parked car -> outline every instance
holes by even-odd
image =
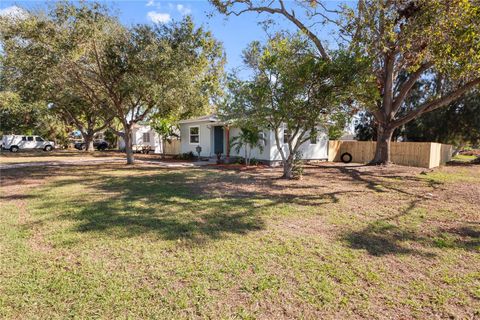
[[[53,141],[46,140],[39,136],[14,135],[4,135],[2,139],[2,147],[13,152],[17,152],[20,150],[24,150],[41,149],[45,151],[50,151],[54,149],[55,145]]]
[[[93,144],[94,148],[101,151],[106,150],[109,146],[108,142],[104,140],[98,139],[100,140],[94,140]],[[74,144],[74,147],[79,150],[84,150],[86,149],[86,145],[85,142],[78,142]]]

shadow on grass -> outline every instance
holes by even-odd
[[[387,218],[379,219],[371,223],[366,227],[358,231],[352,231],[343,236],[341,239],[347,242],[348,246],[354,249],[363,249],[373,256],[394,255],[404,255],[408,254],[429,257],[435,256],[433,252],[428,252],[428,248],[445,248],[462,249],[475,252],[480,250],[480,229],[472,225],[467,225],[452,227],[447,229],[441,228],[430,231],[411,229],[395,223],[397,219],[403,216],[407,216],[416,206],[419,201],[417,200],[412,202],[409,206],[398,214],[392,216]]]
[[[412,230],[408,230],[393,224],[378,221],[361,230],[347,233],[342,239],[347,242],[348,246],[354,249],[363,249],[373,256],[394,255],[402,255],[409,254],[430,257],[435,256],[433,252],[428,252],[428,248],[441,248],[462,249],[474,252],[480,252],[480,239],[478,236],[479,231],[464,226],[445,230],[437,230],[432,234],[422,234]],[[465,230],[469,230],[470,233],[462,234]]]
[[[127,237],[147,235],[169,240],[183,240],[197,244],[238,234],[244,235],[266,229],[267,214],[283,215],[296,210],[296,206],[318,207],[338,202],[343,195],[352,196],[365,191],[360,188],[336,191],[329,191],[321,185],[292,184],[287,187],[272,177],[275,173],[269,175],[253,174],[240,174],[204,169],[163,169],[153,166],[137,166],[129,167],[117,164],[97,166],[50,168],[29,171],[18,177],[10,171],[12,182],[34,177],[42,179],[51,175],[57,175],[62,178],[46,184],[46,191],[50,190],[51,196],[44,198],[42,192],[35,194],[43,200],[38,202],[39,211],[44,213],[47,220],[65,219],[74,223],[74,231],[82,233],[94,233],[112,237]],[[414,249],[410,244],[414,242],[423,245],[435,243],[421,233],[404,229],[396,225],[394,220],[409,213],[423,197],[393,184],[384,189],[394,192],[414,196],[410,206],[389,218],[377,220],[363,229],[342,234],[351,248],[367,250],[370,254],[378,256],[389,254],[415,254],[430,255],[422,250]],[[352,172],[332,167],[323,171],[319,177],[320,181],[357,181],[373,191],[382,192],[375,186],[382,183],[382,176],[374,173]],[[68,195],[64,197],[54,194],[57,190],[66,190],[75,185],[79,185],[88,189],[85,195]],[[464,245],[469,248],[473,246],[460,239],[456,246]],[[55,208],[55,212],[64,212],[60,215],[51,216],[51,208]],[[386,178],[396,177],[391,175]]]
[[[426,180],[421,178],[416,175],[404,175],[396,174],[393,170],[389,172],[376,172],[373,170],[360,171],[359,168],[372,168],[372,166],[366,165],[361,165],[359,166],[329,166],[332,168],[337,169],[344,177],[348,177],[352,180],[364,184],[366,188],[375,192],[382,193],[395,192],[418,198],[424,198],[424,196],[413,192],[408,188],[408,183],[401,187],[402,184],[385,180],[387,179],[400,180],[404,182],[418,183],[426,181],[431,189],[437,189],[442,187],[443,183],[432,180]]]
[[[422,240],[412,231],[403,230],[397,226],[386,222],[377,221],[377,222],[371,224],[367,227],[359,231],[348,233],[344,238],[352,249],[365,249],[370,254],[374,256],[380,256],[390,254],[409,254],[432,255],[408,247],[404,245],[404,241],[417,241]]]
[[[268,208],[277,206],[300,205],[316,206],[320,204],[338,202],[338,195],[351,191],[334,192],[298,197],[293,194],[272,195],[271,188],[272,179],[264,179],[252,176],[248,177],[202,169],[179,170],[135,167],[136,172],[140,175],[114,176],[104,174],[97,177],[83,173],[84,168],[79,168],[70,174],[71,178],[54,181],[48,184],[49,190],[59,190],[79,183],[78,179],[83,176],[81,184],[89,189],[88,194],[94,194],[92,198],[77,196],[63,198],[56,196],[41,201],[41,211],[47,213],[51,207],[63,209],[64,213],[50,219],[64,219],[75,222],[74,231],[84,233],[98,233],[113,237],[128,237],[148,235],[168,240],[179,240],[199,244],[236,234],[245,234],[265,229],[265,215],[270,214]],[[248,188],[234,192],[228,189],[208,190],[217,187],[231,188],[235,184],[247,186],[260,181],[268,187],[253,190]]]

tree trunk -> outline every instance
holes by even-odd
[[[392,136],[395,128],[386,127],[379,123],[378,126],[377,133],[376,150],[374,159],[371,162],[371,164],[382,165],[387,165],[391,163],[390,151]]]
[[[94,150],[93,142],[94,138],[94,132],[92,131],[88,131],[86,134],[82,133],[82,135],[84,139],[85,151],[88,152],[93,152]]]
[[[132,146],[132,135],[131,137],[132,132],[131,128],[128,126],[124,126],[124,131],[125,133],[124,138],[125,144],[125,148],[127,159],[127,164],[134,164],[134,156]]]
[[[289,156],[286,161],[283,161],[283,174],[282,178],[285,179],[293,179],[293,157],[289,155]]]

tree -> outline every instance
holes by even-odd
[[[477,145],[480,141],[480,95],[478,90],[474,90],[458,100],[449,104],[447,107],[438,109],[422,115],[401,127],[397,128],[393,134],[394,140],[401,139],[405,141],[416,141],[420,142],[429,141],[456,145],[458,150],[465,146]],[[399,112],[399,115],[402,116],[415,109],[424,101],[425,92],[428,92],[428,88],[436,83],[435,78],[425,81],[419,81],[412,91]],[[363,113],[356,128],[356,138],[360,140],[375,140],[377,137],[377,126],[371,113]]]
[[[7,91],[2,91],[0,94],[0,136],[8,134],[39,135],[47,139],[55,141],[58,144],[65,145],[68,139],[68,134],[73,129],[64,123],[58,115],[50,110],[46,105],[38,103],[29,104],[22,102],[19,96],[14,93]]]
[[[374,163],[386,164],[390,162],[390,143],[394,130],[426,113],[448,105],[469,91],[480,85],[480,8],[477,1],[460,0],[436,1],[425,2],[407,1],[394,2],[374,1],[360,1],[355,13],[351,8],[344,12],[347,22],[342,30],[344,35],[351,38],[353,48],[361,54],[371,59],[372,73],[376,75],[380,97],[370,109],[378,125],[377,136],[377,146]],[[439,76],[439,85],[435,86],[415,108],[402,113],[402,107],[416,85],[421,81],[432,77],[434,75]]]
[[[425,114],[406,124],[402,131],[402,136],[408,141],[433,141],[443,143],[453,144],[459,149],[468,146],[477,146],[480,142],[480,92],[477,90],[468,94],[464,97],[452,103],[447,107]]]
[[[46,106],[68,125],[74,125],[81,134],[84,139],[87,151],[93,151],[93,136],[107,127],[113,117],[105,114],[99,104],[105,103],[105,98],[101,101],[92,97],[92,91],[84,87],[78,76],[81,71],[75,63],[73,57],[81,55],[82,47],[88,45],[88,38],[99,34],[108,19],[104,16],[94,14],[104,9],[96,4],[79,8],[76,14],[76,19],[67,19],[72,8],[63,4],[59,4],[46,16],[40,13],[30,12],[19,19],[3,18],[1,22],[2,35],[1,39],[4,50],[2,61],[3,71],[1,80],[13,91],[19,95],[24,104],[42,104]]]
[[[162,118],[155,115],[150,121],[150,125],[156,132],[159,135],[162,142],[162,158],[165,158],[166,149],[164,143],[165,141],[170,142],[172,137],[178,137],[177,131],[178,127],[176,124],[177,122],[173,117],[167,118]]]
[[[118,132],[125,140],[128,164],[134,163],[131,138],[132,128],[134,124],[147,119],[154,114],[165,118],[172,114],[185,114],[193,108],[204,108],[209,104],[209,99],[216,89],[223,65],[223,57],[220,45],[209,33],[200,28],[196,29],[189,17],[180,22],[154,28],[149,26],[141,25],[119,34],[106,42],[103,48],[94,49],[95,55],[93,73],[94,81],[103,86],[109,98],[110,111],[121,123],[123,127],[123,132]]]
[[[228,87],[229,94],[222,108],[226,118],[247,123],[249,127],[268,128],[273,130],[277,148],[282,159],[284,172],[283,177],[290,180],[293,176],[292,171],[295,159],[301,145],[317,135],[318,131],[331,125],[336,113],[344,113],[350,109],[350,104],[343,102],[349,102],[361,86],[356,84],[366,81],[360,77],[363,64],[341,51],[332,52],[332,60],[317,59],[309,42],[300,35],[277,34],[264,45],[254,41],[244,52],[244,60],[254,75],[250,81],[242,81],[235,78],[230,79]]]
[[[128,28],[122,26],[116,18],[110,15],[109,9],[96,3],[82,3],[78,5],[67,3],[59,3],[47,14],[29,14],[29,18],[12,25],[20,32],[4,38],[10,41],[18,40],[17,47],[25,43],[30,47],[25,58],[42,61],[38,55],[46,57],[37,69],[33,68],[34,74],[38,72],[38,77],[34,77],[34,91],[24,90],[35,95],[41,95],[45,92],[60,91],[60,96],[48,95],[49,100],[61,111],[69,104],[62,103],[66,93],[72,92],[79,101],[88,103],[88,111],[98,112],[106,124],[113,116],[123,129],[114,131],[125,140],[128,165],[134,162],[131,137],[132,129],[136,122],[147,120],[154,113],[166,117],[171,113],[185,114],[196,108],[207,108],[211,96],[217,89],[224,61],[221,46],[209,33],[200,28],[195,28],[190,18],[185,18],[182,22],[154,27],[147,25],[139,25]],[[45,87],[44,83],[50,84],[52,79],[62,79],[53,85]],[[55,73],[45,71],[52,69]]]
[[[328,52],[316,31],[315,26],[330,23],[338,27],[338,41],[360,56],[371,60],[370,73],[377,81],[377,91],[371,98],[370,111],[373,115],[378,126],[377,146],[373,164],[388,164],[390,160],[390,143],[394,130],[402,126],[421,115],[447,105],[480,84],[480,6],[478,0],[442,0],[420,1],[407,0],[397,1],[375,0],[360,0],[354,9],[345,5],[338,9],[332,9],[320,1],[297,1],[288,8],[282,0],[268,2],[245,0],[224,1],[220,0],[211,0],[218,10],[227,15],[239,15],[249,12],[263,13],[280,15],[290,21],[304,33],[314,44],[321,59],[330,60]],[[399,112],[414,85],[423,78],[427,78],[433,73],[438,73],[455,85],[445,89],[439,87],[420,106],[400,117]],[[305,21],[301,21],[292,6],[305,11]],[[398,76],[404,74],[405,78]]]
[[[263,144],[265,139],[260,134],[261,130],[257,127],[252,127],[250,128],[244,127],[240,129],[240,133],[236,136],[232,138],[230,144],[230,148],[236,149],[235,150],[238,155],[243,147],[244,149],[245,166],[250,166],[251,157],[251,153],[253,149],[258,148],[263,153]]]
[[[113,117],[104,114],[102,109],[98,109],[80,97],[72,96],[66,96],[55,100],[56,102],[50,105],[52,110],[61,116],[65,123],[69,124],[73,124],[80,133],[85,143],[85,151],[94,151],[93,143],[94,137],[96,133],[101,132],[108,128],[111,124]]]

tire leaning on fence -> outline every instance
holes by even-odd
[[[352,155],[350,153],[346,152],[341,155],[341,159],[343,163],[350,163],[352,160]]]

